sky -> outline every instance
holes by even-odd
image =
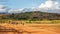
[[[10,8],[14,8],[12,9],[17,8],[27,8],[34,7],[38,7],[40,4],[45,2],[46,1],[48,0],[0,0],[0,4],[4,4],[8,6]],[[57,2],[60,2],[60,0],[57,0]]]
[[[5,4],[6,5],[10,8],[29,8],[35,6],[33,7],[38,7],[41,3],[47,1],[45,0],[6,0],[5,2],[0,0],[0,4]]]
[[[43,9],[43,11],[51,11],[52,12],[53,11],[53,12],[57,12],[60,13],[59,11],[60,11],[60,0],[0,0],[0,12],[4,12],[7,11],[10,8],[11,10],[8,11],[11,11],[12,12],[12,11],[16,11],[17,12],[19,10],[21,11],[22,9],[19,8],[33,8],[36,9],[36,8],[39,8],[39,10],[42,10]],[[17,10],[13,10],[13,9],[17,9]],[[50,10],[48,10],[48,7]],[[35,8],[34,7],[35,7]],[[52,10],[52,11],[51,10]],[[53,11],[54,10],[54,11]]]

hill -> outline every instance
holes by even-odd
[[[0,19],[8,19],[21,20],[60,20],[60,14],[54,13],[50,13],[37,11],[31,11],[33,12],[28,12],[15,14],[8,14],[1,16],[0,15]]]

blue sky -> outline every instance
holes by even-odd
[[[18,8],[28,8],[33,7],[31,6],[37,7],[42,3],[43,3],[48,0],[8,0],[4,2],[0,2],[0,4],[4,4],[8,6],[8,7],[13,9]],[[60,0],[57,1],[60,2]]]

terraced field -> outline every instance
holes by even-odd
[[[24,24],[26,25],[18,24],[0,24],[0,34],[60,34],[60,24]]]

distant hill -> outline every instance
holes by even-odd
[[[57,14],[57,13],[47,13],[47,12],[40,12],[40,11],[31,11],[32,12],[18,13],[18,14],[6,14],[6,15],[0,16],[0,19],[16,19],[16,20],[45,20],[46,19],[46,20],[60,20],[60,14]],[[0,15],[1,15],[1,14]]]

